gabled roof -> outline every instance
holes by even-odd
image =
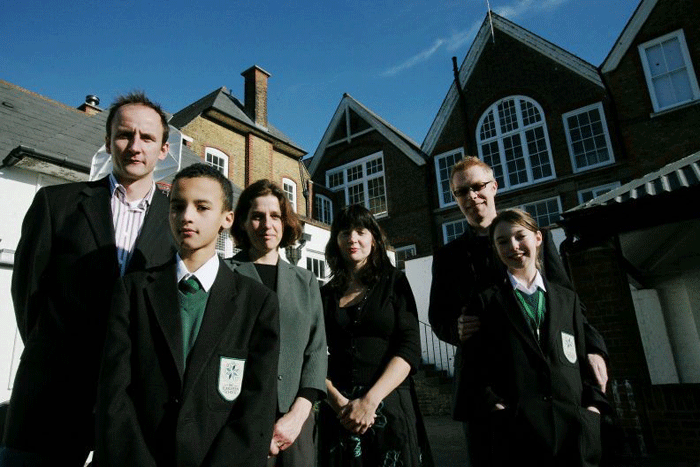
[[[92,157],[104,142],[105,128],[107,112],[102,112],[91,116],[79,110],[49,99],[10,83],[0,80],[0,161],[4,160],[13,150],[25,154],[30,153],[43,154],[57,161],[61,161],[79,170],[89,173]]]
[[[331,139],[335,133],[338,125],[345,125],[346,112],[351,110],[367,123],[371,129],[379,133],[408,157],[416,164],[422,167],[426,162],[426,158],[422,153],[418,144],[351,96],[345,92],[313,156],[308,163],[309,172],[313,176],[323,157],[327,147],[333,143]],[[344,140],[349,142],[353,135]]]
[[[700,187],[700,151],[668,164],[659,170],[650,173],[643,177],[630,182],[565,212],[564,217],[571,217],[591,208],[617,205],[648,197],[652,197],[667,193],[671,193],[684,188]]]
[[[531,32],[492,12],[492,18],[493,28],[512,37],[520,42],[602,88],[604,87],[602,80],[595,66]],[[456,86],[453,81],[421,147],[425,154],[431,154],[444,128],[458,101],[458,94]],[[459,70],[459,78],[462,88],[465,87],[474,69],[478,62],[487,43],[491,38],[491,29],[489,18],[487,14]]]
[[[614,46],[611,50],[601,66],[601,73],[607,73],[616,69],[620,62],[649,16],[653,9],[657,5],[657,0],[642,0],[628,21],[617,40]]]
[[[266,127],[257,124],[246,114],[244,105],[225,87],[222,86],[174,114],[169,123],[177,128],[181,129],[186,125],[197,117],[209,110],[215,110],[243,124],[284,143],[302,152],[305,152],[302,148],[283,133],[270,124]]]

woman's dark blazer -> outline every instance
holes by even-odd
[[[600,454],[600,416],[585,408],[592,405],[605,410],[608,406],[605,397],[598,387],[587,362],[584,331],[584,321],[578,296],[572,291],[553,282],[545,281],[546,292],[546,313],[539,343],[516,301],[511,283],[506,281],[478,295],[469,308],[481,319],[481,331],[464,344],[464,364],[477,379],[462,378],[458,393],[469,396],[472,414],[463,418],[485,420],[491,432],[492,450],[498,455],[509,452],[515,456],[522,456],[524,451],[532,450],[531,456],[544,452],[559,455],[573,455],[572,459],[592,459]],[[504,411],[491,412],[497,402],[508,408]]]
[[[278,370],[278,409],[280,413],[288,412],[300,388],[310,388],[326,393],[327,351],[323,314],[318,283],[312,272],[290,264],[280,259],[277,266],[277,294],[280,300],[280,352]],[[263,283],[254,265],[250,260],[246,252],[242,252],[224,262],[233,270],[258,282]]]

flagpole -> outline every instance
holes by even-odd
[[[492,39],[493,44],[495,44],[495,38],[493,24],[491,11],[490,4],[489,0],[486,0],[489,20]]]

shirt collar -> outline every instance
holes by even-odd
[[[538,270],[536,273],[535,279],[530,287],[529,287],[514,276],[508,271],[507,273],[511,284],[514,290],[519,290],[529,295],[533,293],[539,288],[546,292],[545,285],[542,276]]]
[[[115,191],[122,202],[134,209],[146,209],[150,205],[155,192],[155,183],[153,180],[150,190],[142,199],[131,202],[127,201],[125,187],[119,183],[113,173],[109,173],[110,192],[111,196],[115,196]]]
[[[219,259],[216,253],[206,262],[194,272],[190,272],[185,265],[178,252],[176,255],[177,263],[176,269],[177,273],[177,279],[178,283],[183,279],[189,278],[191,276],[195,276],[204,290],[208,293],[217,276],[219,265]]]

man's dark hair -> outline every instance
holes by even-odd
[[[387,255],[385,234],[370,211],[358,203],[344,208],[335,216],[331,226],[330,238],[326,247],[325,256],[332,273],[331,286],[339,290],[344,291],[350,281],[350,268],[342,256],[338,242],[338,237],[342,231],[364,228],[368,230],[373,238],[373,245],[366,263],[362,268],[359,274],[360,281],[365,285],[370,285],[377,281],[381,275],[391,264]]]
[[[106,124],[106,135],[108,140],[111,140],[111,128],[115,115],[119,108],[126,105],[142,105],[152,109],[159,115],[163,129],[162,144],[167,142],[169,134],[169,128],[166,116],[160,105],[150,100],[143,91],[135,91],[127,94],[118,96],[110,106]]]
[[[248,186],[241,194],[235,209],[234,216],[234,220],[231,231],[237,246],[243,249],[249,249],[251,245],[245,226],[246,221],[253,202],[258,197],[270,195],[274,196],[278,199],[283,227],[283,232],[279,247],[282,248],[293,245],[301,236],[303,231],[301,223],[297,215],[294,211],[287,197],[283,191],[278,185],[267,179],[261,179]]]
[[[188,178],[209,178],[218,182],[222,191],[223,211],[233,211],[233,190],[230,181],[218,170],[208,164],[198,163],[181,169],[175,176],[172,184],[173,188],[179,179]]]

